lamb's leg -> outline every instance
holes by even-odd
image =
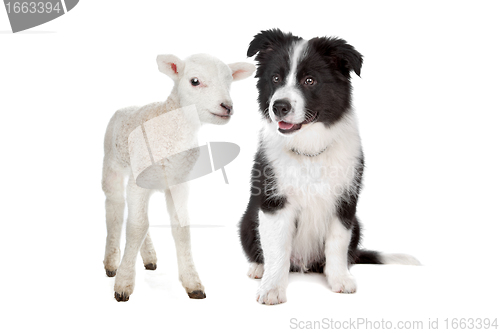
[[[102,188],[106,196],[105,206],[106,212],[106,218],[107,234],[104,261],[103,261],[107,276],[112,277],[116,275],[116,271],[120,263],[120,239],[124,216],[125,201],[124,194],[124,174],[119,170],[114,170],[109,166],[109,162],[105,160],[103,169]]]
[[[170,189],[165,191],[167,206],[170,217],[172,233],[175,242],[177,255],[179,278],[189,297],[198,299],[205,298],[204,287],[200,280],[193,261],[191,251],[190,230],[187,211],[188,184],[184,183],[175,186]]]
[[[157,259],[156,254],[150,235],[150,233],[148,232],[142,245],[140,250],[141,256],[143,260],[144,265],[147,270],[156,270],[157,266]]]
[[[151,192],[151,190],[145,189],[138,187],[132,179],[128,182],[127,193],[128,216],[126,234],[126,244],[123,259],[117,271],[114,289],[116,301],[127,301],[134,290],[135,278],[135,265],[138,253],[148,231],[149,224],[147,215],[148,203]]]

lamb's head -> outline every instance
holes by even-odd
[[[206,54],[197,54],[187,58],[184,61],[173,55],[158,55],[157,60],[159,70],[173,79],[175,84],[173,91],[178,97],[181,108],[195,104],[201,123],[223,124],[227,123],[233,113],[233,105],[229,93],[231,82],[247,78],[255,71],[255,66],[249,63],[241,62],[229,64],[224,63],[218,59]]]

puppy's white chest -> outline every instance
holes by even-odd
[[[348,158],[338,158],[335,154],[334,147],[331,152],[325,152],[323,156],[312,157],[302,156],[294,156],[290,154],[285,154],[272,165],[276,176],[276,183],[279,194],[291,198],[296,196],[300,206],[304,205],[306,201],[313,200],[326,201],[334,203],[339,196],[343,195],[352,183],[356,173],[356,169],[355,160]]]
[[[313,263],[322,261],[324,257],[324,241],[337,210],[336,206],[339,198],[348,192],[353,183],[356,172],[356,164],[355,159],[341,157],[333,148],[323,156],[311,157],[295,156],[291,154],[286,154],[274,162],[273,166],[276,177],[276,184],[279,195],[286,198],[286,209],[290,209],[294,217],[295,229],[292,241],[291,263],[296,269],[305,270]]]

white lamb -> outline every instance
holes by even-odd
[[[231,82],[249,77],[256,70],[253,64],[241,62],[228,65],[209,55],[196,54],[183,61],[172,55],[158,55],[157,62],[159,70],[174,80],[174,86],[170,95],[165,102],[152,103],[143,107],[131,107],[118,110],[111,119],[106,130],[104,145],[105,154],[103,166],[102,187],[106,197],[106,214],[107,234],[104,264],[107,276],[112,277],[116,275],[114,290],[116,301],[127,301],[134,290],[136,260],[139,249],[146,269],[155,271],[157,262],[156,254],[148,232],[149,224],[147,215],[149,198],[154,190],[138,187],[131,173],[131,163],[129,154],[128,137],[133,130],[147,121],[171,111],[194,105],[201,123],[226,124],[233,113],[232,103],[229,92]],[[190,298],[205,298],[204,287],[200,280],[192,259],[189,227],[180,227],[189,223],[186,205],[188,190],[187,182],[176,186],[175,207],[171,192],[168,188],[164,190],[177,254],[179,278]],[[173,149],[177,151],[192,147],[197,141],[197,128],[188,129],[174,121],[161,131],[173,141]],[[191,169],[197,157],[179,155],[170,161],[167,170],[171,177],[182,179]],[[128,216],[126,232],[126,244],[123,258],[120,265],[120,238],[124,216],[125,199],[128,207]],[[125,197],[125,179],[129,176]]]

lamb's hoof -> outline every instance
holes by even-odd
[[[155,263],[148,263],[150,264],[146,264],[145,267],[146,270],[156,270],[157,266]]]
[[[192,292],[188,293],[188,296],[192,299],[202,299],[206,298],[206,294],[203,291],[199,290],[195,290]]]
[[[116,270],[111,271],[106,269],[106,275],[109,277],[114,277],[116,274]]]
[[[117,301],[120,302],[125,302],[129,300],[129,295],[128,295],[124,293],[120,293],[120,294],[116,292],[115,292],[114,296]]]

